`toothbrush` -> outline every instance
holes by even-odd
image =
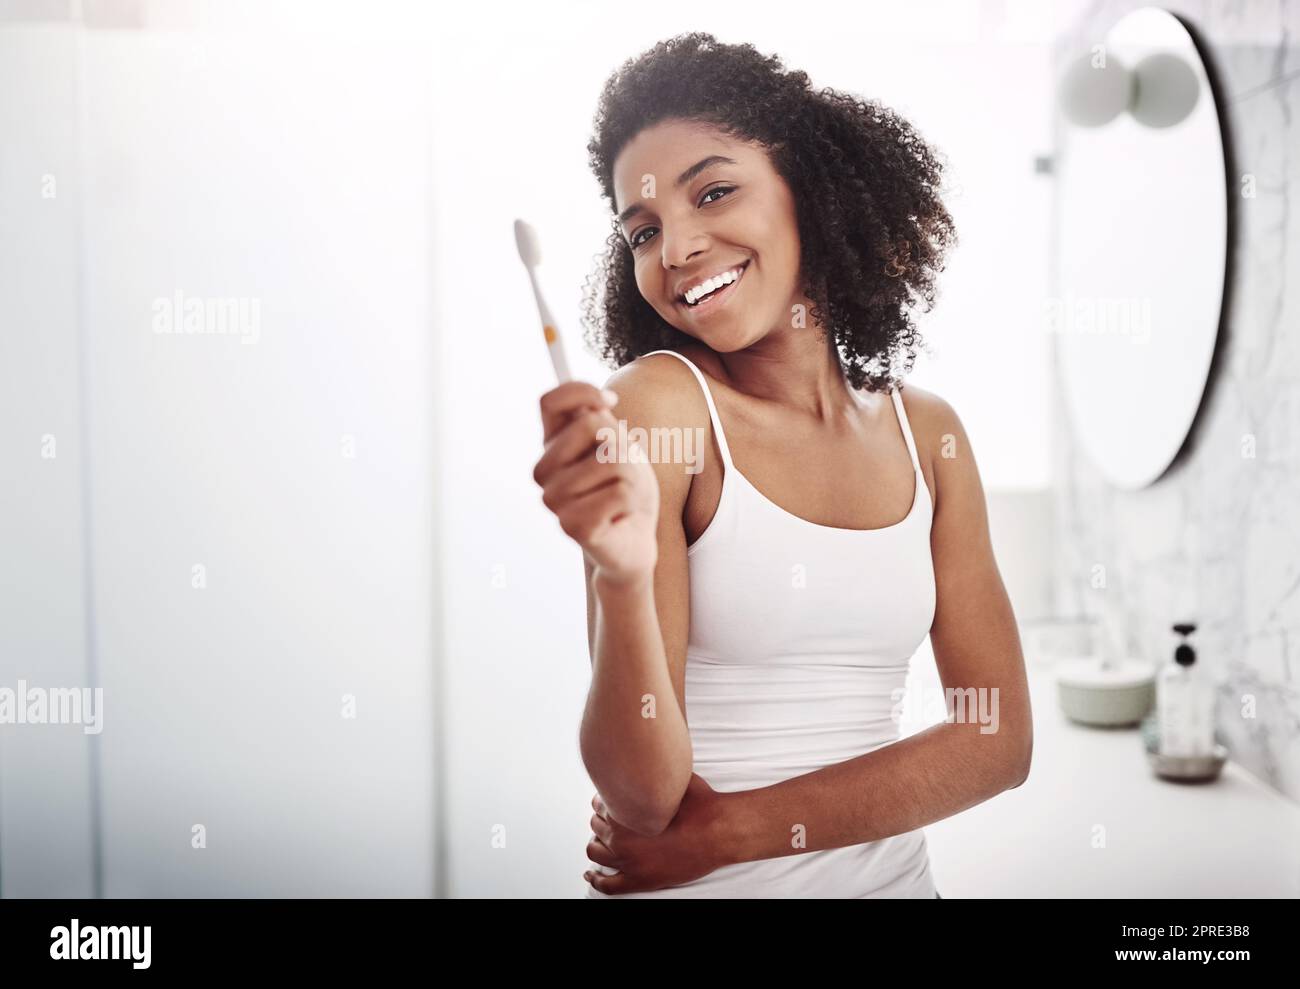
[[[542,294],[535,270],[542,258],[538,237],[531,225],[521,219],[516,219],[514,223],[515,236],[519,256],[528,273],[543,326],[543,332],[558,381],[562,384],[571,380],[563,345],[554,320]]]

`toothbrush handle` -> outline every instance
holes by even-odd
[[[542,327],[548,344],[548,349],[557,378],[560,384],[570,381],[571,377],[562,343],[554,326],[548,324]]]
[[[563,384],[571,380],[571,376],[560,336],[554,319],[544,298],[535,272],[530,267],[528,271],[538,310],[542,320],[544,337],[559,384]]]

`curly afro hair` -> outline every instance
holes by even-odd
[[[694,32],[662,41],[613,72],[601,93],[588,159],[614,214],[613,165],[621,150],[643,129],[664,120],[691,120],[714,125],[732,137],[759,143],[794,194],[802,263],[813,320],[832,333],[850,386],[875,391],[892,386],[911,370],[921,339],[909,312],[919,298],[934,306],[936,274],[943,269],[943,255],[957,234],[938,193],[943,165],[910,124],[886,107],[827,87],[814,91],[806,72],[785,69],[778,56],[763,56],[750,44],[721,44],[709,33]],[[607,365],[618,368],[655,349],[678,349],[694,340],[665,321],[641,296],[635,282],[634,258],[615,221],[595,273],[585,281],[583,319],[586,342]]]

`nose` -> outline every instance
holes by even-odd
[[[666,269],[673,270],[681,267],[708,246],[708,236],[699,224],[690,220],[678,220],[673,223],[670,229],[666,223],[660,233],[663,264]]]

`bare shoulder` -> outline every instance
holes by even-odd
[[[899,391],[921,462],[931,480],[935,505],[945,496],[979,488],[978,470],[964,426],[958,414],[951,404],[935,392],[905,382]]]
[[[670,524],[674,539],[681,535],[682,516],[697,473],[683,468],[675,452],[686,450],[686,438],[699,437],[703,447],[691,445],[692,457],[707,457],[711,423],[708,406],[699,382],[684,361],[669,354],[649,354],[620,367],[604,384],[620,396],[613,410],[614,416],[625,423],[630,437],[648,445],[650,461],[659,482],[661,501],[661,521]],[[664,437],[669,437],[666,446],[661,445]]]
[[[922,464],[932,478],[935,506],[946,504],[950,510],[945,514],[952,515],[954,509],[972,514],[963,524],[975,527],[974,518],[983,515],[985,507],[983,487],[973,449],[961,419],[951,404],[934,392],[907,383],[899,390]]]
[[[936,393],[905,381],[899,391],[906,414],[919,450],[923,443],[932,454],[947,434],[964,435],[960,419],[951,405]]]
[[[698,381],[688,366],[681,360],[668,354],[652,354],[638,358],[615,371],[604,384],[620,396],[614,412],[617,417],[627,419],[630,426],[696,427],[709,425],[708,407]]]

